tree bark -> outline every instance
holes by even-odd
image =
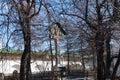
[[[20,73],[20,80],[30,80],[30,76],[31,70],[30,64],[31,56],[30,58],[31,48],[31,36],[30,23],[30,18],[28,17],[26,17],[26,26],[23,27],[22,25],[22,30],[24,41],[24,49],[21,59]],[[29,15],[29,14],[28,13],[28,15]]]
[[[96,34],[96,45],[97,59],[97,80],[104,80],[104,61],[103,59],[104,55],[103,57],[104,49],[104,41],[102,33],[98,31]]]
[[[111,37],[108,37],[106,41],[106,54],[107,52],[106,57],[106,63],[105,74],[106,78],[109,78],[110,76],[110,70],[111,60],[111,56],[110,47],[110,43]]]
[[[98,26],[95,39],[96,39],[96,45],[97,59],[97,80],[105,80],[104,75],[104,71],[105,73],[104,68],[105,70],[104,61],[104,55],[103,57],[104,49],[104,29],[102,23],[102,18],[101,11],[101,7],[98,0],[96,0],[96,6],[97,18],[97,22]]]
[[[29,30],[30,32],[29,28],[25,31],[27,32],[22,32],[24,33],[23,36],[24,34],[24,39],[25,43],[24,44],[24,48],[25,48],[21,58],[21,62],[20,73],[20,80],[29,80],[29,78],[30,74],[29,74],[31,70],[30,69],[30,59],[31,47],[30,45],[31,41],[30,34]]]
[[[119,52],[117,61],[113,70],[112,77],[111,75],[111,80],[117,80],[115,79],[117,71],[117,70],[120,64],[120,50],[119,48]]]

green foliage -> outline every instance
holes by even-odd
[[[24,51],[20,50],[12,50],[0,49],[0,54],[6,54],[4,53],[15,54],[20,54]]]

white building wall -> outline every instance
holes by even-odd
[[[17,70],[19,73],[20,67],[20,60],[2,60],[4,61],[0,60],[0,73],[4,73],[6,75],[12,74],[14,70]],[[31,61],[31,70],[33,74],[36,73],[38,73],[44,71],[51,71],[51,61],[43,61],[37,60],[35,61]],[[66,66],[67,65],[67,61],[63,61],[65,62],[61,62],[61,66]],[[75,62],[76,65],[77,64],[81,65],[81,63],[79,62]],[[53,66],[55,66],[55,61],[53,61]],[[69,63],[74,63],[73,61]]]

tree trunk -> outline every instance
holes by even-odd
[[[111,80],[117,80],[115,78],[117,71],[118,68],[120,64],[120,50],[119,48],[119,52],[117,61],[113,70],[112,77],[111,75]]]
[[[99,32],[99,30],[96,34],[96,45],[97,59],[97,80],[104,80],[104,61],[103,59],[104,55],[103,57],[104,49],[104,41],[102,32]]]
[[[22,28],[23,35],[24,39],[24,51],[22,55],[21,60],[20,73],[20,80],[30,80],[30,76],[31,70],[30,63],[31,57],[30,58],[31,49],[31,37],[30,24],[30,19],[28,18],[26,18],[26,21],[27,25],[23,27]]]
[[[25,36],[24,34],[24,39],[25,43],[24,46],[25,48],[21,58],[21,62],[20,71],[20,80],[29,80],[29,75],[31,74],[29,74],[31,70],[30,69],[30,54],[31,50],[30,45],[30,41],[31,41],[29,32],[27,30],[28,34],[27,32]],[[26,35],[27,35],[27,36],[26,37]]]
[[[21,62],[20,73],[20,80],[29,80],[29,76],[30,68],[30,54],[27,50],[29,49],[27,48],[26,48],[23,53],[21,58]]]
[[[96,35],[95,37],[96,41],[96,45],[97,59],[97,80],[105,80],[104,75],[104,71],[105,73],[104,69],[105,71],[104,62],[104,55],[103,57],[104,49],[104,29],[102,20],[103,18],[101,11],[101,6],[99,2],[99,0],[96,0],[96,5],[97,19],[97,25],[98,23]]]
[[[107,41],[106,39],[106,53],[107,51],[106,59],[106,66],[105,71],[106,69],[105,74],[106,78],[109,78],[110,76],[110,70],[111,60],[111,56],[110,47],[110,43],[111,37],[108,37]]]

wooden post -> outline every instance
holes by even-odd
[[[55,31],[56,34],[55,39],[55,44],[56,56],[56,66],[57,68],[59,63],[60,65],[60,53],[59,42],[59,38],[60,38],[59,34],[60,32],[56,30],[55,29],[56,33]]]
[[[54,40],[55,42],[55,47],[56,55],[55,53],[56,59],[56,63],[55,65],[57,68],[59,63],[60,65],[60,51],[59,44],[59,40],[62,39],[62,34],[66,35],[67,33],[64,31],[59,22],[57,22],[53,24],[50,29],[50,38]]]

